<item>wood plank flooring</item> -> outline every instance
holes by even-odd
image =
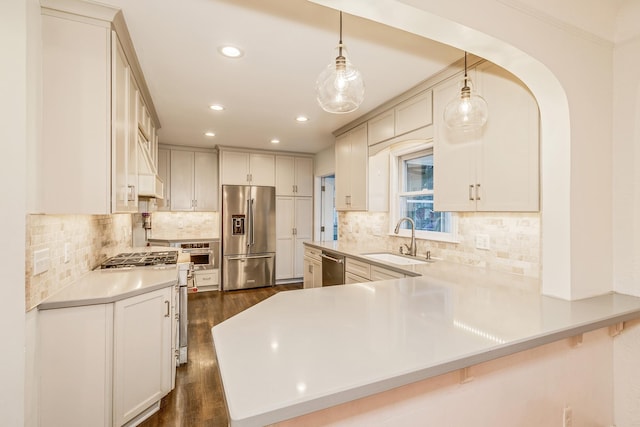
[[[176,383],[175,389],[161,401],[161,409],[139,426],[146,427],[228,427],[228,422],[221,383],[213,347],[211,328],[217,324],[278,292],[302,288],[301,284],[290,284],[271,287],[227,292],[206,292],[189,294],[188,307],[189,322],[188,327],[188,363],[177,368]]]

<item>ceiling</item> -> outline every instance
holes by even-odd
[[[332,132],[420,82],[462,57],[464,53],[454,48],[354,16],[343,15],[343,41],[348,47],[352,63],[361,70],[365,83],[365,100],[356,112],[339,115],[325,113],[316,102],[314,88],[316,77],[334,58],[334,50],[339,40],[339,15],[337,11],[303,0],[121,0],[101,0],[122,10],[161,123],[158,140],[165,144],[210,147],[217,145],[311,153],[319,152],[333,143]],[[217,49],[225,43],[241,47],[245,54],[239,59],[224,58]],[[213,103],[223,104],[226,109],[221,112],[209,110]],[[299,124],[295,119],[299,115],[308,116],[309,122]],[[279,138],[280,144],[270,144],[271,138]],[[207,131],[215,132],[215,137],[204,136]]]

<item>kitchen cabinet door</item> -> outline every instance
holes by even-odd
[[[294,263],[295,241],[294,231],[295,223],[295,198],[291,196],[276,196],[276,280],[290,279],[294,277]]]
[[[114,411],[114,423],[119,426],[133,419],[159,400],[169,391],[166,386],[171,384],[170,377],[172,371],[171,364],[174,359],[172,352],[171,338],[172,316],[171,307],[172,295],[172,287],[162,289],[116,302],[114,306],[114,377],[113,381]]]
[[[336,196],[336,210],[351,210],[355,211],[367,209],[368,152],[367,147],[367,124],[365,123],[336,138],[335,151],[336,166],[335,170]]]
[[[170,205],[172,211],[193,211],[194,190],[194,152],[190,151],[171,150],[170,164],[171,176],[171,198]]]
[[[194,211],[216,211],[218,207],[218,185],[217,154],[208,152],[194,152]]]
[[[477,67],[477,84],[488,104],[490,116],[485,128],[478,153],[477,172],[477,181],[482,184],[479,193],[480,197],[476,199],[478,211],[528,211],[535,212],[539,210],[539,114],[536,100],[524,84],[505,70],[487,61]]]
[[[429,90],[415,96],[401,103],[395,107],[395,135],[398,136],[420,128],[432,124],[433,113],[432,112],[432,92]]]
[[[275,160],[276,164],[275,170],[276,178],[276,195],[293,196],[313,196],[313,159],[306,157],[282,156],[276,156]]]
[[[275,155],[271,154],[254,153],[250,153],[249,157],[250,161],[249,163],[250,167],[249,173],[250,177],[250,182],[252,185],[269,186],[275,186]]]
[[[303,259],[304,255],[304,243],[312,240],[313,226],[312,222],[313,210],[312,197],[276,196],[276,280],[285,280],[304,277]]]
[[[159,201],[158,206],[158,211],[169,211],[171,207],[171,179],[170,181],[171,174],[170,170],[171,160],[171,150],[163,148],[158,150],[158,175],[164,184],[163,196],[163,200]]]
[[[111,31],[107,28],[91,25],[62,17],[43,14],[41,18],[42,22],[42,142],[39,146],[42,161],[40,167],[33,171],[41,184],[36,207],[38,213],[65,214],[99,214],[112,213],[111,180]],[[114,89],[119,94],[114,103],[122,103],[122,108],[118,110],[118,119],[123,126],[125,121],[126,84],[125,67],[121,62],[118,70],[120,74]]]
[[[295,209],[294,240],[295,238],[293,259],[294,259],[294,277],[303,277],[303,268],[304,242],[308,242],[312,240],[313,226],[313,203],[311,197],[296,197],[294,201]]]

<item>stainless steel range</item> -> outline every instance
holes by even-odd
[[[161,251],[159,252],[143,252],[121,253],[107,260],[101,264],[101,269],[114,268],[137,267],[164,265],[167,264],[177,264],[177,251]]]

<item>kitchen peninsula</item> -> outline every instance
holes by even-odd
[[[441,261],[420,265],[419,277],[282,292],[214,327],[212,332],[226,398],[231,426],[261,426],[291,420],[291,425],[322,425],[340,421],[340,425],[404,425],[417,417],[429,425],[464,425],[494,403],[527,420],[514,425],[551,425],[566,404],[573,406],[576,421],[599,419],[599,396],[582,397],[584,389],[594,393],[602,385],[600,371],[610,369],[610,341],[626,321],[640,317],[640,299],[615,293],[577,301],[566,301],[540,295],[537,283],[519,277]],[[361,252],[349,245],[311,243],[317,248],[328,248],[350,257],[361,257]],[[475,411],[455,411],[462,403],[477,402]],[[530,351],[546,361],[541,369]],[[520,378],[521,371],[532,377]],[[521,393],[509,391],[520,386]],[[419,271],[406,271],[411,276]]]

